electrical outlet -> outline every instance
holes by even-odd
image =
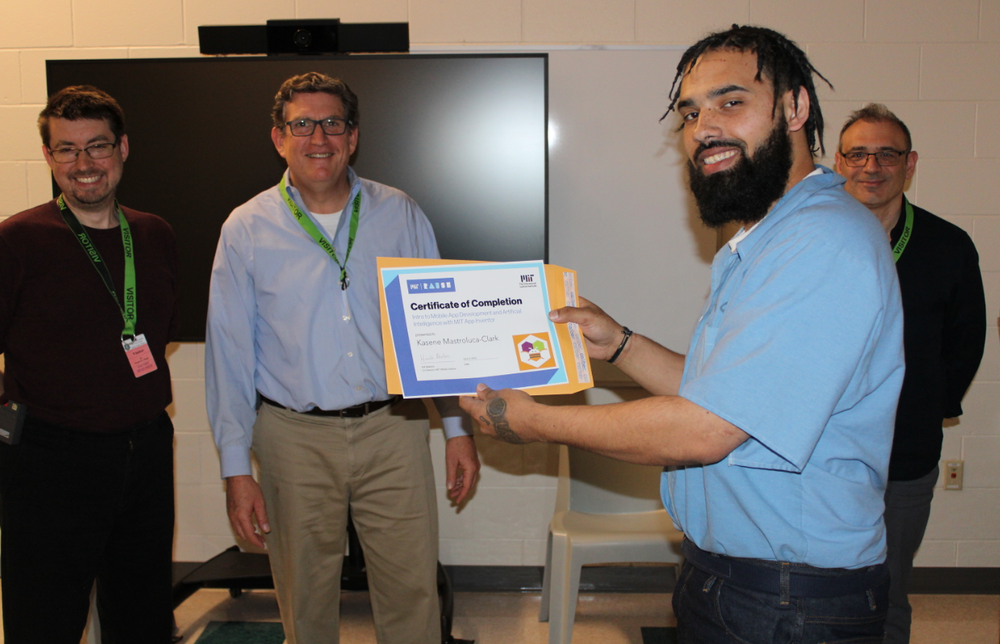
[[[963,490],[964,460],[950,460],[945,462],[944,485],[944,489],[949,490]]]

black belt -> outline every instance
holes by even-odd
[[[836,569],[844,573],[834,575],[810,573],[808,569],[819,571],[823,570],[800,564],[758,561],[715,554],[700,549],[687,538],[682,543],[682,554],[693,566],[746,589],[781,595],[782,576],[787,575],[788,595],[792,597],[819,598],[836,597],[863,592],[884,582],[889,575],[885,563],[855,570]]]
[[[303,412],[298,412],[268,398],[260,394],[260,397],[263,402],[275,407],[308,415],[323,416],[332,416],[344,418],[358,418],[363,417],[379,409],[393,404],[399,400],[400,396],[394,396],[389,399],[369,402],[338,410],[325,410],[316,408]]]

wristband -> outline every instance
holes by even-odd
[[[612,365],[618,357],[619,357],[633,333],[628,327],[623,327],[622,334],[623,334],[623,338],[620,344],[614,354],[606,361]]]

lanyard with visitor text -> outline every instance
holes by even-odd
[[[361,201],[361,194],[359,190],[353,202],[348,241],[344,264],[340,263],[332,243],[325,238],[312,221],[298,206],[290,196],[286,187],[284,175],[279,184],[280,193],[294,216],[305,231],[333,260],[341,270],[340,275],[340,283],[342,290],[346,290],[349,285],[350,281],[346,271],[346,267],[356,235],[358,226]]]
[[[120,206],[115,202],[122,236],[125,269],[124,273],[125,304],[122,306],[108,268],[96,247],[79,221],[66,204],[64,197],[60,195],[58,202],[63,218],[75,236],[119,308],[124,321],[124,328],[121,334],[121,342],[128,361],[136,378],[157,370],[155,359],[144,335],[135,333],[136,325],[136,278],[132,237],[129,225]]]
[[[893,254],[894,262],[897,262],[905,249],[912,234],[914,214],[912,206],[904,196],[903,200],[905,208],[905,218],[903,230],[899,239],[892,250]]]
[[[64,197],[60,195],[58,202],[63,218],[74,234],[121,311],[125,324],[122,334],[122,338],[135,337],[136,317],[136,279],[131,232],[127,221],[120,207],[115,203],[120,225],[124,252],[125,267],[124,286],[126,297],[125,306],[123,307],[117,293],[108,268],[85,230],[76,217],[66,205]]]

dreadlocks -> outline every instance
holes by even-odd
[[[825,153],[823,142],[823,118],[812,77],[813,73],[823,80],[833,90],[832,84],[813,67],[802,50],[792,41],[776,31],[767,28],[732,24],[731,30],[710,34],[688,49],[680,60],[669,94],[671,100],[664,118],[674,109],[679,97],[681,81],[701,56],[707,51],[726,50],[755,53],[757,57],[757,73],[754,80],[761,81],[763,76],[771,80],[774,87],[774,103],[777,107],[779,98],[790,89],[797,108],[798,87],[805,87],[810,100],[810,111],[805,127],[809,149],[814,154],[818,151]]]

